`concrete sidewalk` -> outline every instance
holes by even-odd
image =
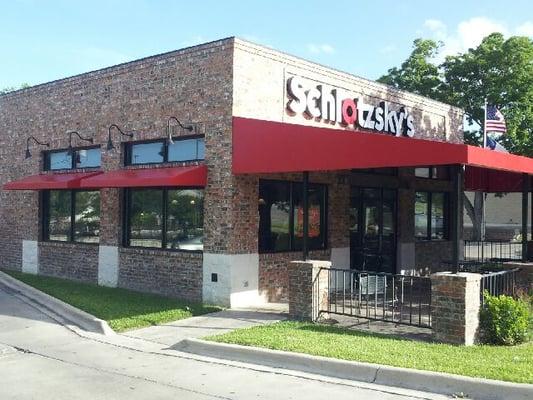
[[[121,334],[129,337],[145,340],[169,346],[173,346],[185,339],[192,338],[200,338],[229,332],[233,330],[272,323],[287,319],[287,315],[282,308],[277,308],[276,312],[266,309],[231,309],[176,321],[160,325],[129,331]]]

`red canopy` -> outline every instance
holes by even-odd
[[[167,186],[190,187],[204,187],[207,182],[207,168],[204,164],[197,166],[186,166],[182,167],[129,169],[106,172],[102,174],[85,179],[81,183],[80,187],[88,189],[103,188],[145,187],[160,187]]]
[[[14,181],[7,183],[3,186],[3,190],[34,190],[57,189],[77,189],[81,187],[80,183],[86,178],[92,177],[101,174],[101,172],[88,172],[86,173],[65,173],[43,174],[30,176]]]
[[[305,126],[292,124],[234,117],[233,122],[233,170],[234,174],[295,172],[308,171],[325,171],[362,168],[399,167],[410,167],[440,165],[460,165],[473,166],[485,169],[522,173],[533,174],[533,159],[526,157],[497,152],[467,145],[391,136],[384,134]]]

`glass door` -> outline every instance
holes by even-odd
[[[351,268],[359,270],[393,273],[395,272],[396,251],[396,191],[391,189],[373,188],[362,188],[352,187],[351,192],[350,225],[350,244]]]

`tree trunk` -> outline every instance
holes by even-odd
[[[473,230],[473,240],[479,241],[484,239],[482,233],[483,211],[483,207],[484,193],[475,191],[474,196],[474,205],[468,198],[464,192],[463,195],[464,203],[467,214],[470,218],[472,222]]]

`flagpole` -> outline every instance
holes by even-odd
[[[484,246],[484,244],[486,233],[486,194],[487,193],[483,192],[482,197],[482,204],[481,227],[481,238],[482,242],[481,245]],[[486,128],[487,124],[486,125],[487,117],[487,99],[485,96],[484,103],[484,109],[483,132],[483,149],[487,148],[487,132]]]
[[[484,102],[484,111],[483,130],[483,148],[486,148],[487,146],[487,134],[486,129],[487,111],[487,100],[485,97]]]

